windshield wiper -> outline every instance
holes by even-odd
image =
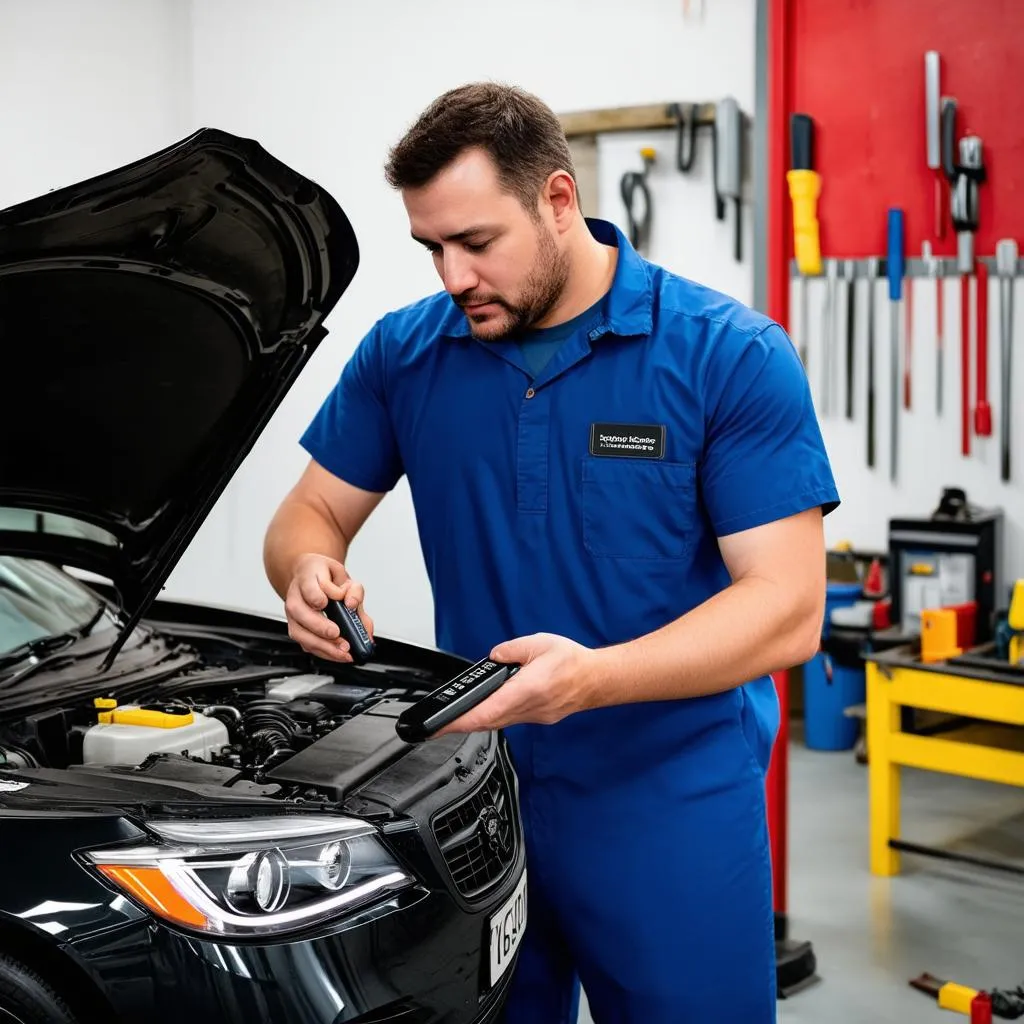
[[[34,657],[46,660],[53,654],[64,649],[89,636],[107,610],[102,604],[88,620],[76,629],[34,639],[0,655],[0,671]]]
[[[0,657],[0,670],[17,664],[31,657],[44,657],[69,646],[81,639],[80,633],[73,631],[39,638],[28,642],[7,652]]]

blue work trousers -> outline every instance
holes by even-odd
[[[776,1021],[776,976],[770,847],[767,829],[763,751],[755,751],[727,715],[691,736],[672,758],[654,742],[650,760],[636,763],[636,733],[626,742],[627,757],[617,760],[615,739],[601,727],[518,727],[508,735],[519,778],[529,877],[528,924],[505,1015],[504,1024],[576,1024],[581,982],[596,1024],[768,1024]],[[635,713],[622,715],[624,727],[638,726]],[[591,745],[604,733],[605,745]]]

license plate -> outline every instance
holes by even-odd
[[[527,875],[524,871],[515,890],[498,911],[490,917],[490,983],[492,987],[503,975],[512,961],[516,951],[520,945],[527,921]]]

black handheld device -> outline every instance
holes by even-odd
[[[349,608],[341,601],[329,600],[325,609],[326,616],[339,626],[341,637],[348,642],[354,664],[361,665],[374,656],[375,647],[357,611]]]
[[[411,744],[425,740],[467,711],[479,704],[519,671],[521,665],[500,663],[485,658],[469,668],[402,712],[396,723],[396,730],[400,738]]]

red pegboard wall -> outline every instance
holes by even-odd
[[[808,112],[816,125],[815,162],[823,181],[818,206],[822,256],[846,258],[885,254],[887,208],[898,205],[905,211],[906,257],[919,256],[923,240],[931,241],[935,255],[954,255],[957,243],[949,221],[949,187],[943,178],[944,239],[935,239],[934,174],[926,164],[924,52],[933,48],[941,55],[940,93],[957,99],[957,139],[970,132],[981,137],[988,180],[981,186],[976,255],[993,255],[996,240],[1009,236],[1024,244],[1024,0],[785,0],[788,40],[785,48],[787,124],[772,124],[772,130],[785,132],[788,163],[788,113]],[[792,223],[787,209],[787,252],[792,256]]]

